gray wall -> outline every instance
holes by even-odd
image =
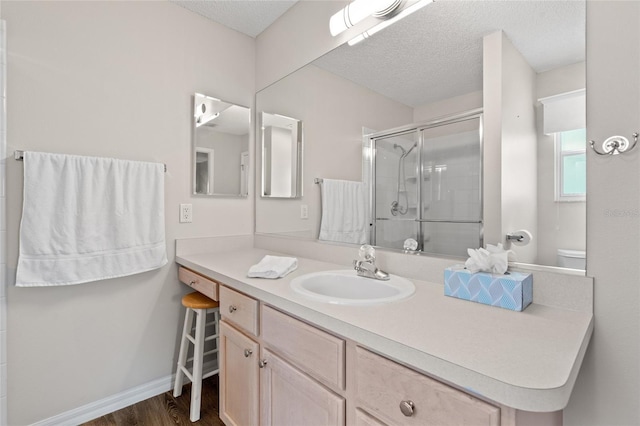
[[[8,25],[8,153],[21,149],[161,162],[167,165],[165,185],[167,251],[170,263],[161,269],[124,278],[59,288],[17,288],[13,286],[18,249],[18,235],[22,198],[22,163],[7,159],[8,321],[8,412],[10,425],[29,424],[173,374],[175,368],[177,343],[183,315],[180,299],[189,287],[179,284],[173,259],[175,238],[253,233],[253,202],[248,199],[191,198],[191,101],[194,92],[206,93],[243,105],[251,105],[254,92],[254,40],[167,2],[2,2],[2,17]],[[193,224],[178,224],[178,203],[193,203]]]

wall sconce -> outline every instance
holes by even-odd
[[[350,28],[369,16],[375,16],[381,18],[386,16],[394,12],[404,0],[355,0],[331,17],[329,25],[331,35],[335,36]]]
[[[383,21],[377,25],[366,31],[362,33],[356,37],[348,41],[348,46],[353,46],[367,38],[389,26],[398,21],[422,8],[428,4],[433,2],[433,0],[419,0],[414,3],[393,16]]]
[[[352,46],[427,5],[434,0],[355,0],[331,17],[329,25],[331,35],[334,36],[338,35],[370,16],[384,20],[377,25],[350,40],[348,44]],[[401,9],[408,4],[410,5]]]

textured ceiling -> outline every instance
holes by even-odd
[[[537,73],[585,60],[585,0],[438,0],[353,47],[344,45],[313,62],[321,67],[407,105],[415,107],[446,98],[482,90],[482,37],[501,29]],[[297,1],[195,0],[169,0],[219,23],[255,37],[292,6]]]
[[[297,0],[290,1],[272,0],[226,0],[222,1],[210,0],[169,0],[174,3],[214,21],[252,37],[255,37],[265,29],[297,2]]]
[[[427,6],[359,44],[352,47],[345,45],[336,49],[314,62],[318,66],[410,106],[417,106],[482,89],[482,37],[501,28],[536,72],[540,72],[585,60],[585,2],[578,0],[562,1],[544,0],[476,1],[440,0]]]

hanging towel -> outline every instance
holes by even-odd
[[[266,255],[259,263],[250,267],[247,276],[255,278],[265,278],[274,279],[282,277],[297,269],[297,258],[283,257]]]
[[[23,213],[20,228],[20,243],[16,287],[69,285],[130,275],[159,268],[167,263],[164,227],[164,179],[163,164],[32,152],[24,152],[24,196]]]
[[[323,179],[322,188],[322,218],[319,236],[320,240],[362,244],[367,243],[367,230],[366,185],[361,182],[327,179]]]

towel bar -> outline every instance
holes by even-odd
[[[24,158],[24,151],[22,150],[15,150],[14,153],[14,159],[18,161],[22,161]],[[166,164],[164,164],[164,170],[166,173],[167,169]]]

